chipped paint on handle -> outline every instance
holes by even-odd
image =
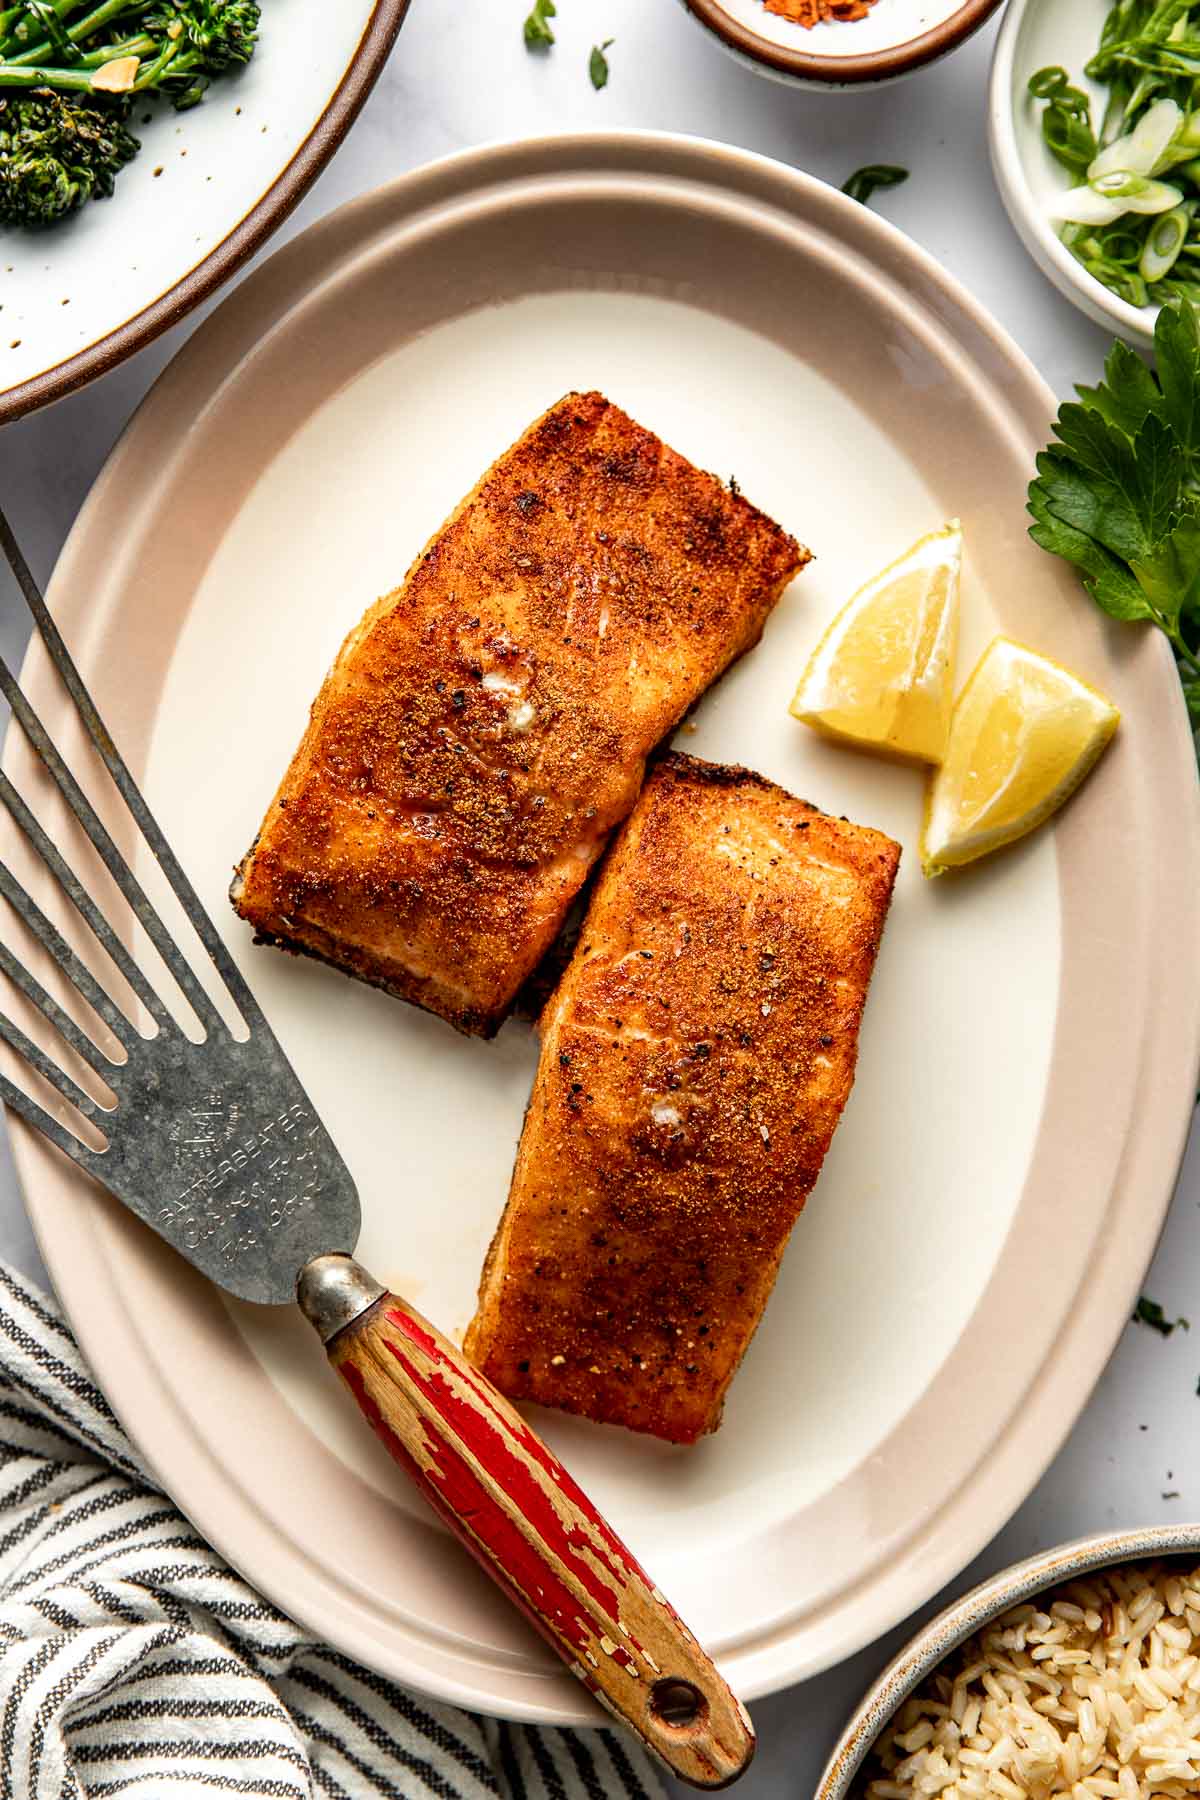
[[[382,1442],[477,1561],[519,1607],[595,1697],[632,1728],[678,1777],[704,1788],[726,1787],[747,1769],[754,1753],[755,1737],[747,1713],[662,1594],[531,1426],[440,1332],[393,1294],[385,1295],[329,1342],[328,1354]],[[688,1683],[700,1696],[693,1719],[674,1724],[658,1710],[671,1684]]]

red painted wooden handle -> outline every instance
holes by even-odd
[[[725,1787],[746,1771],[756,1744],[748,1714],[660,1592],[533,1429],[448,1339],[396,1296],[388,1293],[338,1333],[328,1344],[329,1356],[381,1440],[484,1569],[520,1607],[583,1683],[683,1779],[703,1788]]]

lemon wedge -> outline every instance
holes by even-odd
[[[829,626],[812,655],[789,709],[792,715],[823,734],[901,756],[940,763],[945,749],[952,707],[953,668],[958,626],[958,595],[963,543],[961,526],[955,521],[926,536],[854,595]]]
[[[944,762],[931,778],[920,850],[925,875],[934,876],[972,861],[1027,834],[1057,810],[1086,778],[1115,732],[1121,715],[1104,696],[1057,663],[1007,638],[997,637],[980,658],[954,708]]]

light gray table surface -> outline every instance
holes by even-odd
[[[670,0],[559,0],[558,44],[549,56],[529,56],[520,39],[525,0],[415,0],[391,62],[345,146],[274,242],[278,243],[350,197],[423,162],[482,141],[582,129],[654,127],[748,146],[838,184],[863,162],[899,162],[913,171],[908,185],[878,198],[877,207],[958,275],[1013,335],[1059,393],[1095,376],[1108,339],[1055,293],[1026,257],[1003,212],[991,177],[986,144],[986,83],[994,26],[944,63],[892,88],[860,94],[812,94],[785,89],[735,64]],[[1020,1511],[951,1591],[1042,1547],[1102,1528],[1200,1517],[1200,1150],[1194,1137],[1165,1236],[1145,1288],[1173,1315],[1195,1313],[1198,1330],[1164,1339],[1131,1325],[1077,1426]],[[203,315],[196,314],[118,370],[58,405],[0,432],[0,493],[37,569],[46,576],[108,451],[153,379]],[[757,1763],[738,1791],[748,1800],[809,1797],[836,1734],[867,1682],[908,1635],[904,1626],[837,1669],[753,1706],[762,1741]],[[0,1143],[0,1255],[45,1282],[4,1143]],[[586,79],[591,43],[612,36],[610,86],[595,94]],[[26,630],[15,600],[0,601],[0,649],[17,655]]]

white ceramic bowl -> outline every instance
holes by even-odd
[[[824,1771],[814,1800],[847,1800],[862,1787],[861,1777],[873,1746],[902,1704],[950,1653],[990,1621],[1048,1589],[1116,1565],[1183,1555],[1195,1559],[1200,1550],[1200,1524],[1191,1523],[1102,1534],[1051,1549],[998,1573],[930,1621],[880,1676],[849,1722]]]
[[[1104,91],[1084,78],[1083,67],[1095,50],[1112,0],[1010,0],[994,52],[990,83],[990,147],[996,179],[1010,219],[1030,254],[1058,289],[1089,317],[1135,343],[1152,344],[1157,306],[1138,308],[1118,297],[1090,275],[1062,244],[1048,215],[1052,196],[1071,184],[1067,171],[1050,155],[1041,135],[1041,105],[1028,95],[1028,79],[1044,65],[1062,65],[1076,83],[1100,100]]]

